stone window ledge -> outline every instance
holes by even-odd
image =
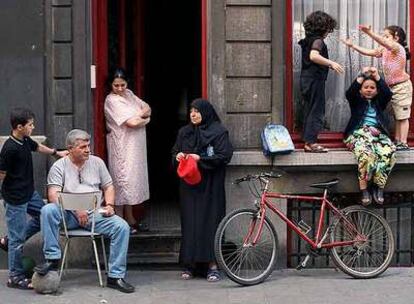
[[[343,149],[332,149],[327,153],[305,153],[301,148],[300,150],[296,150],[290,154],[282,155],[278,155],[274,157],[273,165],[279,167],[283,167],[287,168],[292,167],[323,166],[353,166],[357,164],[354,156],[350,151]],[[232,166],[268,166],[272,165],[270,157],[265,157],[262,152],[257,150],[255,151],[235,151],[232,159],[229,165]],[[414,164],[414,149],[407,151],[401,151],[397,152],[397,164],[404,165],[410,165]]]

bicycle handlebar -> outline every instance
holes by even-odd
[[[235,179],[233,183],[236,184],[238,184],[245,181],[256,180],[262,178],[279,178],[283,175],[277,173],[271,172],[262,172],[262,173],[255,175],[251,175],[249,174],[243,177]]]

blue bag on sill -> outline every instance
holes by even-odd
[[[279,125],[271,123],[268,123],[263,129],[261,133],[262,148],[264,156],[273,156],[277,154],[286,154],[291,153],[294,149],[294,145],[287,129],[283,125]]]

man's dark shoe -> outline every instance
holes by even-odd
[[[34,268],[33,270],[40,275],[44,276],[45,275],[50,271],[58,271],[59,267],[59,259],[54,259],[56,260],[48,260],[44,263],[35,267]]]
[[[127,293],[132,293],[135,291],[135,287],[126,282],[123,278],[112,278],[108,277],[107,280],[107,287],[116,289],[122,292]]]

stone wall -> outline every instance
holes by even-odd
[[[214,104],[230,132],[231,139],[236,149],[256,149],[260,148],[259,134],[262,127],[269,121],[283,123],[283,84],[284,66],[283,37],[280,32],[273,29],[284,28],[284,16],[276,13],[284,10],[284,1],[256,0],[212,0],[209,9],[209,20],[215,20],[209,24],[209,98]]]
[[[47,105],[47,131],[48,141],[58,148],[64,148],[65,137],[68,131],[74,128],[79,128],[87,130],[92,134],[92,119],[93,121],[90,84],[90,64],[91,60],[90,47],[90,1],[54,0],[47,0],[45,7],[45,18],[47,26],[46,51],[48,56],[46,77],[48,86]]]

